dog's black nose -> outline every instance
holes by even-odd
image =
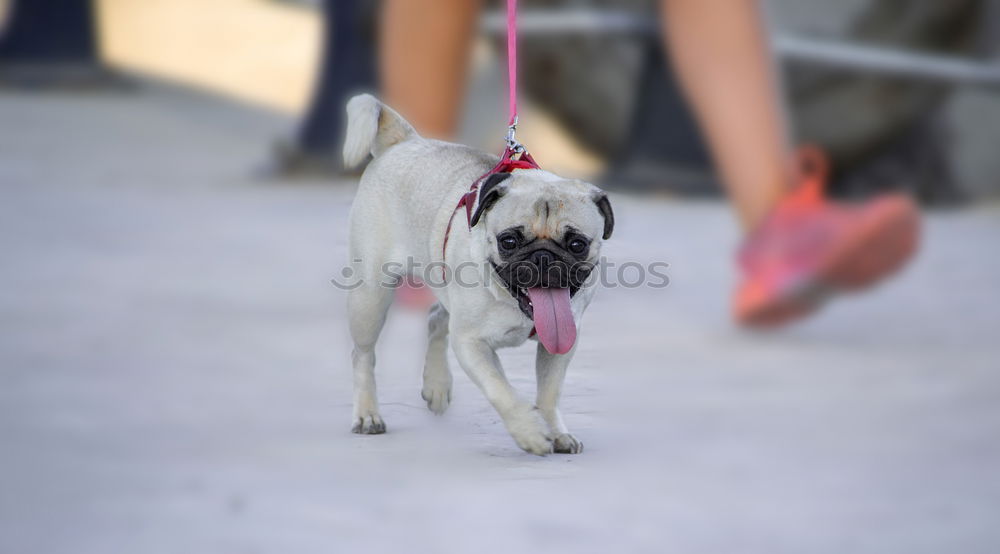
[[[511,263],[506,272],[511,283],[523,288],[542,287],[559,287],[564,288],[570,286],[572,269],[569,264],[556,253],[546,249],[542,248],[527,254],[521,261]]]
[[[569,269],[566,263],[554,253],[548,250],[540,249],[532,253],[530,259],[532,264],[537,268],[538,282],[538,286],[547,287],[565,287],[569,286]]]
[[[536,250],[531,256],[531,262],[540,268],[544,272],[557,258],[550,252],[546,250]]]

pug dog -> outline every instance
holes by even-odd
[[[376,395],[374,350],[396,287],[405,276],[385,268],[421,268],[440,277],[429,282],[437,301],[429,312],[429,342],[426,354],[421,395],[433,413],[444,414],[452,398],[452,377],[446,355],[449,340],[458,362],[496,410],[517,445],[531,454],[580,453],[584,444],[568,430],[559,410],[560,390],[576,347],[579,322],[596,288],[585,285],[597,263],[603,241],[611,237],[615,220],[606,193],[591,184],[561,177],[540,169],[522,169],[491,175],[481,181],[469,215],[456,207],[471,185],[497,164],[498,157],[461,145],[423,138],[396,112],[368,94],[349,100],[347,133],[343,153],[345,165],[352,168],[372,157],[362,176],[350,216],[350,253],[355,285],[348,293],[348,316],[352,342],[354,399],[352,432],[377,435],[386,432]],[[533,403],[522,398],[507,380],[496,350],[522,344],[531,338],[539,342],[536,361],[537,395]]]

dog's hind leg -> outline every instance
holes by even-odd
[[[432,306],[429,314],[428,323],[429,340],[426,354],[421,395],[432,412],[437,415],[443,414],[449,406],[451,400],[452,376],[447,359],[447,342],[449,313],[439,302]]]
[[[362,434],[380,434],[385,432],[386,426],[379,413],[374,372],[375,360],[374,348],[385,321],[394,290],[379,283],[365,283],[350,291],[348,297],[348,312],[350,331],[355,346],[352,353],[353,369],[354,403],[351,432]]]

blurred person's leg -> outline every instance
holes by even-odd
[[[422,135],[439,138],[450,138],[455,132],[462,102],[466,75],[480,4],[479,0],[384,0],[381,16],[379,39],[381,91],[385,101],[408,119]]]
[[[34,90],[49,89],[70,89],[85,88],[92,91],[111,90],[127,90],[132,82],[101,62],[99,52],[99,30],[96,24],[96,2],[81,0],[7,0],[6,5],[0,0],[0,87],[10,87]]]
[[[903,195],[886,195],[852,206],[824,200],[823,192],[826,170],[822,152],[814,151],[802,157],[803,167],[798,167],[787,138],[786,120],[775,65],[769,50],[759,0],[662,0],[663,25],[676,70],[709,144],[719,173],[747,233],[738,257],[744,275],[734,297],[733,314],[740,323],[762,326],[782,324],[812,312],[834,292],[865,289],[901,267],[915,251],[920,218],[912,201]]]
[[[78,0],[24,0],[14,1],[7,6],[7,21],[0,20],[0,63],[14,63],[27,64],[31,63],[66,64],[72,63],[99,64],[94,8],[91,2]]]
[[[480,5],[479,0],[383,0],[379,30],[379,75],[381,95],[384,101],[402,114],[424,136],[449,139],[455,134],[463,100],[466,76]],[[433,294],[416,279],[407,278],[398,289],[397,298],[403,306],[424,311],[435,301]]]
[[[276,171],[286,175],[321,175],[342,170],[338,153],[342,144],[346,113],[343,107],[352,96],[361,92],[373,92],[376,84],[376,65],[371,16],[366,4],[355,0],[323,0],[321,14],[323,27],[322,36],[322,48],[316,80],[309,107],[298,130],[293,144],[278,144]]]
[[[786,123],[777,80],[757,2],[752,0],[663,0],[662,13],[665,35],[674,65],[712,151],[720,175],[744,227],[750,229],[756,227],[792,184],[792,165]]]

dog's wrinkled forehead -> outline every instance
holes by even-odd
[[[512,227],[521,227],[526,235],[538,238],[559,239],[569,228],[593,238],[601,238],[606,223],[596,200],[603,193],[595,186],[582,181],[558,178],[546,171],[515,171],[499,185],[503,187],[502,194],[489,209],[486,219],[488,233],[496,233]]]

